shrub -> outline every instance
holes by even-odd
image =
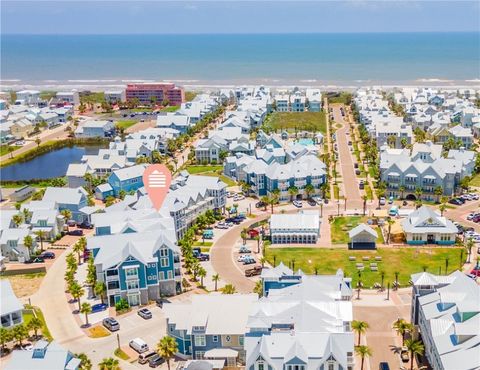
[[[123,298],[121,298],[117,303],[116,301],[115,308],[117,312],[120,312],[125,311],[129,309],[130,308],[129,304],[127,300]]]

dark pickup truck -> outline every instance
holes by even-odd
[[[248,277],[259,275],[261,274],[262,270],[262,266],[255,266],[255,267],[245,270],[245,276]]]

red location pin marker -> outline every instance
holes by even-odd
[[[171,182],[172,176],[170,171],[165,165],[161,164],[154,164],[148,166],[145,170],[143,176],[143,183],[153,204],[154,208],[158,211],[161,207],[169,190]]]

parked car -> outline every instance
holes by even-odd
[[[241,246],[239,250],[239,253],[251,253],[251,250],[244,246]]]
[[[364,189],[364,181],[362,180],[360,180],[359,185],[359,189]]]
[[[266,206],[266,203],[262,201],[260,201],[256,203],[255,206],[257,208],[262,208]]]
[[[140,338],[135,338],[129,342],[129,346],[135,350],[136,352],[141,353],[147,352],[149,349],[148,344]]]
[[[388,362],[380,362],[379,365],[379,370],[390,370],[390,368]]]
[[[403,200],[402,204],[403,206],[407,206],[408,204],[409,203],[405,200]]]
[[[240,194],[236,194],[238,195],[235,195],[233,200],[235,201],[239,201],[245,199],[245,196]]]
[[[240,255],[237,259],[238,262],[242,262],[249,257],[252,257],[249,255]]]
[[[32,343],[27,343],[23,345],[22,345],[21,349],[25,351],[33,351],[33,347]]]
[[[71,227],[75,227],[77,223],[76,222],[75,220],[68,220],[67,223],[68,226]]]
[[[298,208],[302,208],[303,207],[303,203],[300,201],[294,200],[293,203],[294,206]]]
[[[215,227],[219,229],[227,229],[230,227],[224,222],[219,222]]]
[[[209,254],[198,252],[200,251],[194,250],[193,253],[193,255],[197,260],[202,261],[209,261],[210,259],[210,258]]]
[[[144,319],[150,319],[152,318],[152,314],[150,310],[146,308],[143,308],[139,310],[138,309],[137,314]]]
[[[231,198],[235,196],[235,193],[233,192],[227,192],[227,198]]]
[[[120,326],[117,320],[116,320],[112,317],[108,317],[102,320],[102,322],[103,326],[107,328],[110,332],[117,331],[120,329]]]
[[[79,229],[75,229],[77,230],[72,230],[67,232],[67,235],[76,236],[83,236],[83,230]]]
[[[308,198],[307,201],[307,203],[311,206],[316,206],[317,204],[312,198]]]
[[[91,313],[95,313],[103,311],[107,309],[108,307],[108,305],[104,303],[98,303],[100,304],[96,304],[91,307]]]
[[[255,267],[245,270],[245,276],[248,277],[260,275],[262,271],[262,267],[260,266],[255,266]]]
[[[243,262],[244,265],[247,265],[256,263],[255,259],[251,256],[248,256],[250,257],[244,259]]]
[[[386,200],[385,197],[381,197],[379,201],[380,205],[385,205],[386,204]]]
[[[480,277],[480,270],[478,269],[474,269],[472,270],[471,270],[470,274],[477,277]]]
[[[40,257],[34,257],[36,258],[31,258],[28,260],[24,262],[28,264],[35,263],[44,263],[44,259]]]
[[[41,258],[44,259],[53,259],[55,258],[55,254],[54,252],[46,251],[42,253],[38,256]]]
[[[394,200],[393,196],[390,196],[388,202],[390,204],[392,204]]]
[[[357,176],[361,174],[361,171],[359,169],[355,169],[355,173]]]
[[[460,200],[456,198],[453,198],[449,200],[448,203],[455,205],[461,205],[463,204]]]
[[[407,363],[405,362],[409,362],[409,353],[407,347],[406,348],[405,346],[401,348],[400,355],[402,362]]]
[[[93,229],[94,226],[90,223],[87,221],[85,221],[78,225],[79,228],[86,229]]]
[[[156,355],[151,357],[148,361],[149,365],[149,367],[154,368],[155,368],[164,363],[165,361],[165,359],[157,354]]]
[[[154,356],[158,356],[159,355],[155,352],[153,351],[151,352],[143,353],[139,355],[138,359],[138,363],[144,365],[142,364],[146,364],[149,360],[151,358]]]

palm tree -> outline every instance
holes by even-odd
[[[264,211],[267,211],[267,206],[270,202],[270,197],[267,195],[263,196],[262,196],[260,200],[263,202],[264,206]]]
[[[418,186],[415,190],[415,195],[417,199],[417,200],[421,200],[421,196],[423,192],[421,188],[419,187]]]
[[[387,220],[388,227],[387,244],[391,243],[390,242],[391,230],[392,225],[396,222],[393,219],[389,218]]]
[[[245,228],[241,231],[240,235],[242,239],[243,243],[244,246],[246,244],[247,234],[247,229]]]
[[[352,328],[357,334],[358,332],[358,346],[360,346],[361,340],[361,335],[364,334],[369,327],[368,323],[363,321],[353,320],[352,323]]]
[[[403,199],[404,195],[404,193],[406,189],[404,185],[400,185],[402,186],[399,186],[399,190],[401,194],[401,199]]]
[[[424,352],[424,345],[419,341],[412,338],[405,340],[405,345],[410,353],[410,359],[411,365],[410,369],[413,370],[413,366],[414,358],[415,355],[422,355]]]
[[[360,346],[355,347],[355,351],[358,356],[360,356],[361,360],[361,370],[363,370],[364,366],[364,361],[366,357],[368,357],[372,356],[372,351],[368,346],[362,345]]]
[[[220,279],[220,277],[218,273],[214,274],[212,277],[212,281],[214,282],[215,286],[215,291],[217,291],[217,288],[218,282]]]
[[[157,353],[166,360],[168,368],[168,370],[170,370],[170,359],[172,359],[178,351],[178,344],[176,340],[172,337],[168,336],[166,336],[161,339],[157,345]]]
[[[315,187],[311,184],[307,184],[304,189],[305,193],[306,194],[308,199],[312,196],[311,195],[315,193]]]
[[[447,205],[445,203],[441,203],[443,204],[440,204],[439,209],[441,213],[442,218],[444,213],[444,212],[447,208]]]
[[[35,142],[37,145],[37,149],[39,147],[41,143],[41,139],[38,137],[36,137]]]
[[[397,333],[398,334],[402,336],[402,346],[404,346],[405,342],[405,335],[408,333],[412,333],[414,329],[414,326],[403,319],[399,318],[393,325],[393,328]]]
[[[73,355],[77,358],[81,360],[79,368],[79,370],[90,370],[92,369],[92,365],[91,361],[87,356],[85,353],[80,353]]]
[[[70,287],[69,291],[72,296],[78,303],[78,309],[80,312],[81,308],[81,298],[85,293],[84,289],[77,283],[79,282],[74,281],[72,285]]]
[[[86,239],[83,237],[82,237],[75,243],[72,250],[73,250],[73,252],[77,253],[78,260],[78,264],[81,264],[81,253],[83,253],[85,249],[86,245]]]
[[[223,287],[222,292],[224,294],[234,294],[236,293],[236,289],[234,285],[230,284],[228,284]]]
[[[203,284],[203,280],[206,276],[207,275],[207,271],[204,269],[206,268],[200,267],[197,273],[198,277],[199,276],[201,280],[201,287],[205,286]]]
[[[109,357],[110,358],[104,358],[99,364],[99,369],[102,370],[118,370],[122,369],[120,368],[118,359],[113,358]]]
[[[443,194],[443,188],[440,186],[438,186],[434,188],[434,193],[437,197],[437,203],[441,202],[440,201],[440,198]]]
[[[385,271],[380,271],[381,281],[381,289],[383,292],[384,288],[384,283],[385,273],[386,275]]]
[[[366,213],[367,202],[368,198],[367,195],[363,195],[362,197],[363,201],[363,214],[365,217]]]
[[[42,230],[39,230],[35,232],[35,235],[39,238],[41,247],[41,252],[43,252],[43,242],[46,236],[46,232]]]
[[[72,212],[68,209],[64,209],[60,212],[63,217],[64,217],[65,221],[66,222],[71,219],[72,215]]]
[[[24,324],[19,324],[12,329],[12,335],[15,340],[17,340],[19,345],[22,346],[22,343],[24,339],[28,337],[28,331]]]
[[[263,268],[265,264],[267,261],[267,260],[263,255],[259,260],[260,264],[261,262],[262,268]]]
[[[86,326],[89,326],[88,317],[88,315],[92,312],[92,308],[90,304],[87,302],[83,302],[80,309],[80,313],[86,314],[85,315]]]
[[[42,328],[42,322],[38,317],[34,316],[30,321],[28,324],[28,329],[34,331],[34,337],[37,338],[38,336],[37,337],[38,330]]]
[[[106,286],[104,282],[99,281],[95,284],[94,289],[94,294],[100,296],[101,302],[103,305],[104,301],[104,295],[106,291]]]
[[[258,280],[255,284],[255,286],[253,290],[254,293],[257,293],[260,298],[263,294],[263,285],[261,280]]]
[[[467,240],[466,247],[468,251],[468,261],[466,262],[470,263],[471,261],[471,255],[472,249],[474,245],[474,241],[473,238],[470,238]]]
[[[15,214],[12,218],[12,220],[16,229],[17,228],[23,223],[24,218],[22,213],[18,213],[20,214]]]
[[[28,250],[31,255],[33,252],[32,248],[34,243],[33,244],[33,239],[30,235],[26,235],[28,236],[25,236],[23,242],[24,245]]]

